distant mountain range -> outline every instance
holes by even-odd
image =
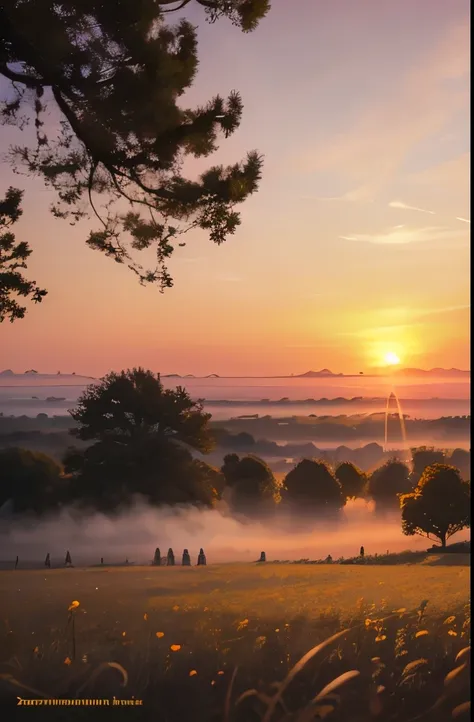
[[[32,385],[38,382],[49,380],[63,381],[64,380],[74,380],[79,384],[83,381],[89,381],[96,379],[93,377],[74,373],[70,374],[62,374],[58,372],[55,374],[40,373],[35,370],[29,370],[22,373],[13,372],[11,369],[7,369],[0,372],[0,379],[6,381],[15,380],[27,380]]]
[[[351,374],[335,373],[326,368],[318,371],[310,370],[302,374],[292,375],[271,376],[271,378],[332,378],[362,376],[389,376],[447,378],[470,378],[470,370],[434,368],[428,370],[416,368],[404,368],[394,369],[380,368],[374,369],[368,373]],[[20,373],[16,373],[9,369],[0,371],[0,379],[7,381],[25,380],[25,376],[29,380],[37,382],[67,380],[81,385],[81,381],[88,382],[97,379],[79,374],[62,374],[58,372],[54,374],[47,374],[39,373],[33,369]],[[193,378],[238,378],[236,377],[221,377],[217,374],[211,374],[201,377],[190,374],[183,375],[175,374],[162,374],[162,378],[188,379]],[[266,377],[251,377],[254,378],[268,378]],[[242,378],[251,378],[249,377],[238,377]]]
[[[455,368],[448,369],[440,368],[434,368],[429,370],[414,368],[403,368],[397,369],[391,368],[390,371],[386,367],[375,369],[367,374],[360,372],[358,376],[367,375],[388,376],[423,377],[449,378],[470,377],[470,370],[462,370]],[[302,374],[296,375],[293,378],[316,378],[353,376],[349,374],[338,373],[334,373],[328,369],[323,369],[319,371],[308,371]]]
[[[319,371],[313,371],[311,370],[299,375],[295,376],[297,378],[310,378],[331,377],[339,377],[345,375],[341,373],[336,374],[328,369],[323,369]]]
[[[395,370],[394,374],[401,376],[408,376],[412,377],[417,376],[424,376],[422,377],[430,376],[439,378],[441,377],[445,378],[452,377],[450,378],[459,377],[470,377],[470,370],[462,370],[455,368],[448,369],[440,368],[435,368],[428,370],[413,368],[404,368]]]

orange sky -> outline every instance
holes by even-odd
[[[252,35],[244,35],[227,23],[201,27],[200,73],[189,98],[193,103],[238,88],[246,105],[241,128],[208,163],[234,162],[256,147],[266,158],[261,190],[242,206],[242,225],[234,237],[221,247],[213,246],[203,232],[196,232],[169,264],[176,286],[162,295],[154,288],[141,288],[132,273],[87,248],[84,241],[93,222],[74,227],[51,218],[47,207],[53,198],[40,182],[13,175],[4,163],[0,169],[0,193],[11,184],[26,188],[23,219],[16,226],[17,239],[29,241],[33,249],[29,275],[50,292],[43,304],[31,308],[24,320],[0,326],[0,368],[97,374],[138,364],[165,373],[256,375],[300,372],[325,366],[334,371],[357,372],[381,364],[387,351],[399,354],[403,365],[469,368],[469,1],[341,0],[337,4],[299,0],[298,5],[275,0],[270,15]],[[2,127],[2,145],[21,142],[20,134]]]

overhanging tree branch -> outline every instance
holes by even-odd
[[[101,222],[101,232],[91,231],[87,244],[121,261],[129,258],[132,271],[142,267],[132,259],[132,252],[146,246],[146,238],[127,240],[123,214],[115,212],[111,205],[122,199],[136,207],[151,209],[158,223],[173,229],[156,238],[160,272],[138,272],[142,280],[172,285],[163,261],[173,252],[175,240],[184,230],[197,226],[207,231],[212,242],[223,243],[241,222],[235,207],[258,189],[263,159],[254,152],[243,162],[226,167],[210,167],[197,181],[183,177],[181,170],[184,157],[206,158],[218,148],[219,135],[227,137],[239,128],[243,107],[239,94],[234,92],[225,101],[218,95],[201,108],[189,109],[180,106],[180,98],[193,83],[198,65],[196,28],[183,19],[174,26],[166,25],[163,16],[189,6],[193,0],[121,0],[111,15],[104,0],[89,0],[86,4],[73,0],[57,3],[41,0],[8,0],[0,6],[0,73],[13,84],[14,100],[7,96],[2,109],[4,121],[20,123],[20,110],[26,105],[33,112],[37,129],[44,125],[40,115],[53,103],[62,115],[60,132],[38,133],[36,147],[17,148],[13,155],[32,174],[40,175],[58,193],[59,201],[51,209],[58,218],[84,219],[86,207]],[[225,16],[248,32],[268,12],[269,0],[197,0],[211,22]],[[134,226],[134,233],[150,233],[144,224]]]

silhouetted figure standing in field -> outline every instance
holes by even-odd
[[[262,551],[259,559],[258,562],[266,562],[266,555],[264,551]]]
[[[15,564],[14,568],[17,569],[19,561],[19,559],[18,554],[16,557]]]
[[[161,566],[161,553],[159,548],[156,548],[155,551],[154,555],[153,564],[155,566]]]
[[[104,559],[105,558],[101,557],[101,565],[105,564],[104,563]]]
[[[167,556],[167,566],[174,566],[175,564],[175,559],[174,554],[172,548],[169,548]]]
[[[191,564],[190,556],[188,550],[186,549],[184,549],[182,557],[182,565],[185,566],[190,566]]]
[[[50,553],[47,553],[44,564],[46,568],[51,568],[51,566]],[[67,556],[66,558],[66,564],[67,562]],[[69,552],[68,553],[69,555]]]
[[[70,566],[72,565],[72,561],[71,556],[69,551],[68,549],[66,553],[65,564],[66,566]]]
[[[363,558],[364,558],[365,552],[364,548],[362,545],[360,548],[360,557]]]
[[[198,566],[203,566],[207,564],[206,557],[202,548],[201,548],[199,552],[197,563]]]

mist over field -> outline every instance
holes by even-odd
[[[114,517],[97,514],[82,514],[72,509],[63,511],[60,516],[32,522],[19,521],[0,528],[2,543],[2,562],[13,560],[17,554],[25,562],[42,564],[47,553],[51,554],[53,565],[62,565],[67,548],[71,553],[74,564],[97,564],[103,556],[106,563],[120,563],[127,559],[138,564],[151,562],[155,548],[159,547],[163,556],[171,546],[179,564],[183,548],[189,549],[193,565],[200,547],[204,547],[209,564],[237,561],[256,561],[263,550],[267,553],[267,560],[289,560],[325,558],[329,554],[335,559],[341,556],[355,556],[363,544],[367,554],[382,554],[409,549],[427,549],[433,542],[420,537],[408,537],[402,535],[399,512],[376,515],[373,503],[360,500],[349,500],[337,521],[298,515],[272,518],[267,521],[254,522],[244,516],[231,515],[225,503],[221,502],[217,509],[205,510],[185,506],[154,509],[139,501],[130,509]],[[467,532],[456,535],[455,542],[469,537]]]

